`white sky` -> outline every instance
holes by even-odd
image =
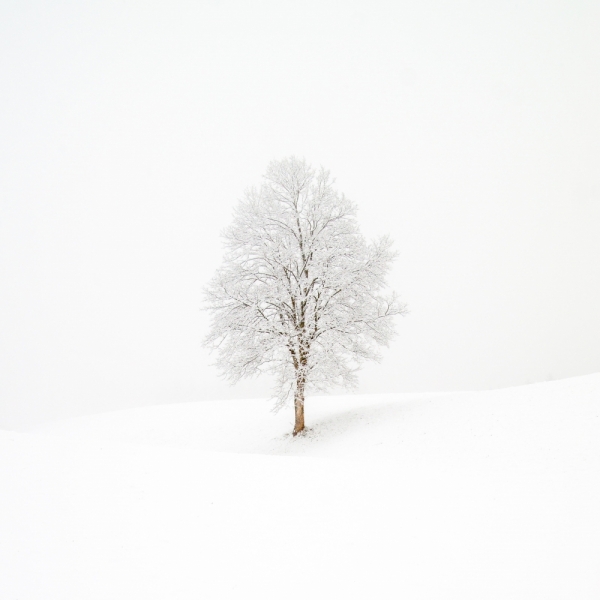
[[[378,392],[490,388],[600,371],[600,4],[594,1],[534,2],[105,2],[3,2],[0,11],[0,426],[147,403],[267,395],[270,382],[257,380],[231,388],[220,380],[200,344],[208,319],[200,310],[201,289],[221,261],[219,233],[230,221],[232,209],[246,187],[257,184],[268,162],[294,153],[331,170],[339,189],[359,205],[359,217],[367,237],[390,232],[401,254],[390,282],[411,308],[382,364],[364,369],[360,390]]]

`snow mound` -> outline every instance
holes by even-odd
[[[54,422],[27,433],[0,432],[0,530],[0,598],[54,599],[265,598],[321,598],[592,599],[600,598],[600,510],[600,376],[596,375],[487,392],[313,398],[307,401],[307,434],[297,438],[290,436],[292,415],[284,411],[273,416],[267,401],[213,401],[142,408]]]

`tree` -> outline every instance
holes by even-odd
[[[206,308],[211,312],[211,327],[204,344],[217,351],[217,366],[231,382],[268,371],[277,376],[277,409],[293,397],[295,410],[294,436],[304,429],[304,404],[306,392],[326,391],[335,385],[356,386],[356,372],[365,360],[379,360],[378,346],[387,346],[394,333],[393,317],[407,311],[394,294],[384,295],[385,277],[395,256],[387,236],[368,245],[358,230],[355,205],[333,189],[329,173],[322,168],[316,171],[303,161],[292,157],[269,164],[261,188],[248,190],[235,211],[233,223],[224,233],[226,251],[223,264],[205,291]]]

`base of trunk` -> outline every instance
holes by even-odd
[[[296,397],[294,402],[295,412],[295,424],[293,432],[293,436],[297,435],[303,431],[305,427],[304,420],[304,400],[303,396]]]

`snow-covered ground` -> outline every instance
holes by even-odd
[[[307,401],[307,436],[291,438],[291,408],[273,416],[266,400],[220,401],[148,407],[50,423],[27,433],[0,431],[0,598],[8,600],[116,600],[258,598],[528,599],[600,599],[600,379],[599,375],[487,392],[313,398]]]

